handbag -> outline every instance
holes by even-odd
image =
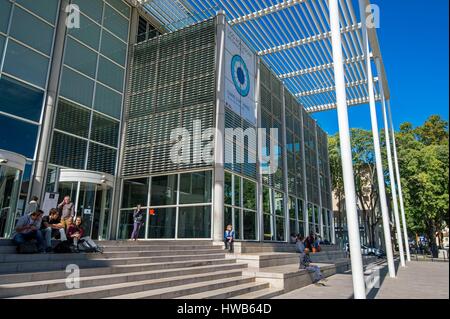
[[[20,244],[17,249],[17,252],[21,254],[31,254],[38,253],[38,249],[35,241],[27,241],[27,242]]]

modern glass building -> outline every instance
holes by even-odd
[[[75,204],[77,215],[82,215],[93,239],[126,239],[131,235],[133,209],[140,203],[148,213],[139,238],[154,239],[221,239],[225,225],[233,223],[238,240],[288,242],[290,233],[316,232],[333,242],[330,178],[326,135],[272,71],[239,37],[227,24],[223,15],[171,33],[134,1],[116,0],[0,0],[0,215],[0,237],[9,236],[17,217],[24,213],[25,203],[34,195],[44,198],[49,192],[61,197],[70,195]],[[273,163],[277,163],[275,171],[266,172]],[[269,134],[270,129],[276,129],[277,135]]]

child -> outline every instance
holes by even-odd
[[[229,247],[229,252],[233,254],[234,248],[233,248],[235,233],[233,229],[232,225],[227,225],[226,229],[225,230],[224,236],[225,250],[228,249],[228,245]]]

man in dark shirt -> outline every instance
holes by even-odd
[[[46,247],[46,251],[50,251],[52,247],[51,244],[51,238],[60,239],[62,242],[67,240],[65,227],[61,220],[59,213],[57,209],[51,209],[48,216],[44,216],[41,225],[41,231],[45,237]]]

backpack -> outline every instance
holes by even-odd
[[[20,244],[17,248],[17,252],[21,254],[31,254],[38,253],[38,249],[35,241],[27,241],[27,242]]]
[[[67,241],[64,241],[60,242],[55,246],[54,251],[56,253],[71,253],[72,251],[70,245],[71,244]]]

